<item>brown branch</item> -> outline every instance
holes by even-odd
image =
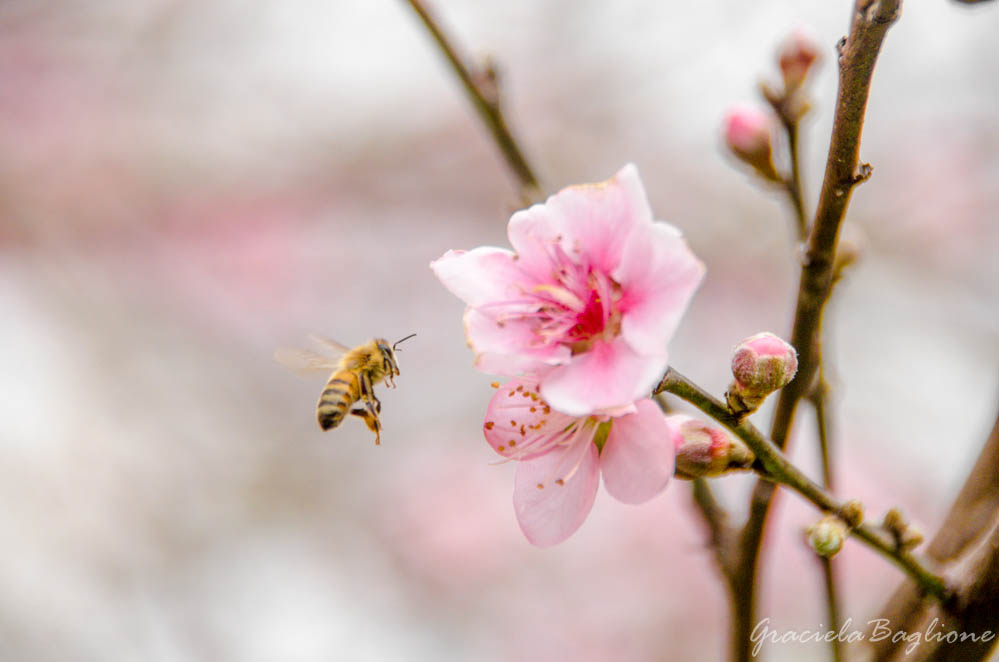
[[[788,112],[785,106],[790,100],[786,95],[782,98],[765,95],[779,117],[785,133],[787,143],[789,167],[790,171],[783,180],[783,187],[791,203],[796,223],[796,227],[799,241],[804,242],[808,236],[808,221],[805,209],[803,187],[800,170],[799,127],[800,116]]]
[[[507,164],[519,182],[522,196],[527,200],[537,199],[540,190],[540,186],[537,179],[507,125],[501,109],[495,70],[488,66],[480,70],[474,70],[459,55],[456,49],[427,9],[422,0],[408,0],[410,5],[418,15],[459,78],[465,90],[480,116],[489,129]]]
[[[798,352],[799,370],[795,379],[780,392],[770,436],[781,450],[786,446],[797,405],[813,384],[820,357],[819,341],[823,309],[832,287],[835,249],[839,231],[853,187],[869,175],[870,167],[859,167],[859,144],[874,65],[887,31],[899,16],[901,0],[857,0],[848,37],[842,47],[839,62],[839,88],[826,168],[800,280],[791,340]],[[747,522],[743,530],[739,556],[740,602],[733,642],[734,660],[748,662],[751,657],[750,635],[755,624],[755,595],[757,566],[769,508],[774,492],[774,485],[761,479],[754,488]]]
[[[938,532],[926,549],[927,556],[940,564],[949,564],[951,574],[959,567],[965,570],[956,580],[958,598],[951,626],[957,630],[973,631],[980,625],[976,621],[980,608],[975,606],[992,591],[991,630],[999,630],[999,610],[995,606],[999,601],[993,585],[990,589],[989,581],[996,582],[996,577],[989,578],[989,560],[983,556],[981,545],[973,545],[974,541],[988,539],[983,534],[994,528],[999,517],[999,415],[980,455]],[[896,591],[880,612],[880,616],[895,630],[918,631],[921,623],[929,623],[937,612],[912,582],[906,581]],[[868,643],[873,652],[872,662],[886,662],[904,654],[904,642],[893,642],[889,639]],[[981,658],[985,653],[961,648],[964,657],[949,658],[973,661]],[[969,570],[983,573],[977,585]],[[919,654],[927,654],[932,647],[924,645]]]
[[[710,534],[710,541],[720,570],[728,583],[731,584],[735,535],[736,531],[729,522],[729,516],[726,510],[719,504],[704,478],[696,478],[692,483],[692,495],[695,503],[708,526]]]
[[[846,514],[856,508],[849,502],[840,501],[813,481],[785,457],[774,442],[767,438],[750,422],[744,417],[733,415],[725,405],[675,370],[670,368],[655,390],[656,394],[665,391],[684,399],[727,428],[744,442],[754,453],[758,461],[753,468],[762,474],[761,478],[773,485],[782,484],[793,490],[824,512],[840,515],[848,522],[855,517]],[[913,578],[926,593],[946,603],[952,598],[951,593],[943,579],[935,574],[925,563],[906,550],[899,547],[892,535],[880,527],[857,522],[850,533],[890,560]]]

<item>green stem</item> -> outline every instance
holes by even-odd
[[[761,479],[773,484],[781,484],[789,487],[824,512],[838,514],[843,513],[846,503],[839,500],[813,481],[785,457],[779,448],[746,419],[732,415],[723,403],[709,394],[671,367],[656,389],[656,393],[668,392],[687,401],[726,427],[743,441],[756,455],[761,467]],[[945,604],[951,597],[951,593],[943,579],[935,574],[909,552],[898,548],[890,534],[878,527],[863,523],[852,530],[853,535],[892,561],[917,582],[923,590]]]

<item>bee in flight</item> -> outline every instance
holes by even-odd
[[[313,341],[336,353],[335,358],[307,350],[287,349],[283,348],[275,351],[275,358],[284,365],[300,373],[333,370],[332,374],[320,395],[317,406],[317,416],[320,429],[327,430],[337,427],[348,413],[362,418],[368,427],[375,435],[375,443],[380,445],[380,402],[374,393],[374,385],[383,380],[387,386],[395,387],[393,378],[400,374],[395,352],[398,344],[416,335],[414,333],[390,345],[386,339],[377,338],[351,349],[333,340],[312,336]]]

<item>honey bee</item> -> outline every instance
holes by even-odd
[[[336,353],[332,357],[312,351],[282,348],[275,352],[275,358],[284,365],[300,373],[333,370],[332,374],[320,395],[317,405],[317,417],[320,428],[325,431],[337,427],[348,413],[362,418],[367,426],[375,435],[375,443],[380,445],[380,402],[374,393],[374,385],[382,380],[388,386],[395,387],[394,376],[401,374],[394,354],[399,344],[417,334],[413,333],[390,345],[386,339],[376,338],[364,344],[351,348],[329,339],[312,336],[313,341]]]

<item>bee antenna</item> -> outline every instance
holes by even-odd
[[[413,337],[417,335],[416,332],[405,337],[400,340],[395,342],[393,345],[393,351],[397,351],[396,350],[397,345],[408,339]]]

